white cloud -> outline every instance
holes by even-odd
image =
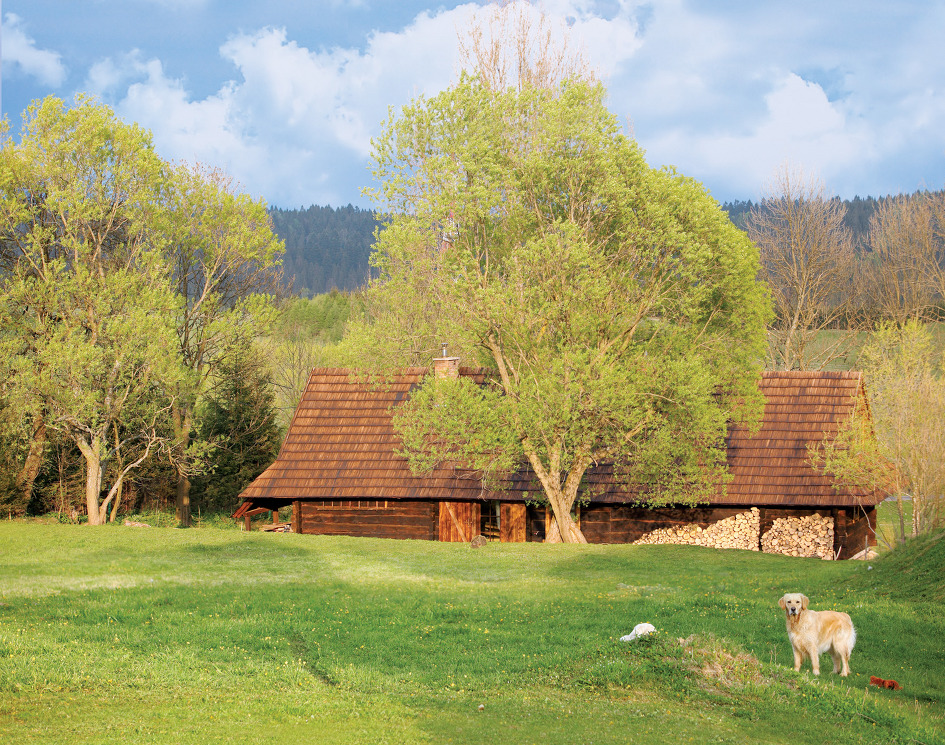
[[[35,40],[27,35],[21,25],[20,17],[11,13],[4,15],[2,27],[2,56],[4,62],[18,66],[25,74],[37,78],[42,84],[55,88],[61,85],[65,80],[67,71],[61,60],[61,55],[55,52],[37,48]]]
[[[750,198],[786,159],[822,176],[831,187],[847,196],[883,189],[875,172],[927,173],[932,162],[942,163],[943,136],[936,125],[945,115],[945,95],[938,83],[945,74],[945,59],[928,58],[945,11],[890,34],[884,46],[866,48],[858,38],[865,30],[861,16],[803,0],[804,13],[758,3],[734,13],[708,0],[546,0],[544,6],[554,26],[566,25],[609,88],[609,105],[616,114],[628,117],[652,164],[672,164],[707,183],[720,198]],[[118,113],[151,129],[162,155],[224,167],[251,191],[283,206],[357,202],[358,188],[369,182],[366,167],[371,138],[389,113],[419,94],[434,95],[458,75],[457,33],[482,6],[471,2],[453,8],[421,12],[403,29],[366,32],[361,47],[316,47],[302,42],[284,28],[267,27],[231,36],[217,51],[232,67],[232,80],[200,86],[211,93],[195,99],[183,78],[169,77],[163,64],[136,52],[101,60],[89,70],[86,87],[114,104]]]
[[[357,199],[358,188],[369,181],[365,166],[372,134],[377,133],[390,105],[402,105],[418,93],[434,93],[448,85],[455,68],[455,25],[469,13],[466,6],[432,16],[423,12],[402,32],[374,32],[363,50],[336,48],[313,51],[288,38],[285,29],[264,28],[252,34],[235,35],[220,48],[220,54],[237,68],[240,76],[201,101],[192,101],[182,81],[167,78],[159,61],[142,61],[136,53],[117,61],[104,59],[90,71],[87,87],[103,95],[128,85],[127,91],[117,94],[116,111],[152,130],[160,152],[166,157],[197,161],[225,167],[236,179],[279,204],[344,203]]]
[[[932,121],[940,120],[945,94],[932,82],[945,74],[943,61],[926,59],[930,43],[911,39],[917,28],[942,28],[942,11],[923,21],[902,25],[896,12],[887,13],[884,43],[868,46],[862,41],[878,21],[856,11],[802,0],[796,10],[760,3],[741,8],[736,15],[714,2],[655,1],[647,6],[636,4],[630,10],[638,24],[638,49],[618,66],[610,82],[611,107],[630,118],[651,163],[673,165],[708,184],[720,198],[753,198],[767,179],[786,160],[820,174],[831,187],[846,196],[885,192],[880,180],[867,174],[888,171],[934,131]]]
[[[725,183],[748,196],[757,191],[784,161],[789,161],[821,174],[829,184],[831,176],[872,157],[870,137],[856,122],[849,121],[840,105],[829,101],[822,87],[789,73],[778,81],[765,97],[766,115],[745,131],[735,134],[676,130],[651,141],[650,152],[656,160],[666,163],[684,161],[699,172],[715,174],[718,182]]]

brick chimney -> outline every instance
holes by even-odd
[[[447,378],[456,379],[459,377],[459,357],[451,357],[447,356],[447,345],[443,342],[441,352],[441,357],[433,359],[433,370],[437,379],[443,379]]]

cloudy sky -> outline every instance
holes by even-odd
[[[224,167],[250,193],[280,207],[361,204],[360,188],[371,182],[367,167],[370,141],[388,112],[421,93],[436,93],[458,76],[457,35],[480,4],[407,0],[2,0],[2,111],[18,133],[21,113],[31,100],[49,95],[70,99],[79,91],[94,93],[126,119],[150,128],[161,156]],[[702,182],[718,200],[757,199],[779,166],[788,163],[820,177],[830,191],[846,198],[945,187],[945,3],[938,0],[794,0],[787,2],[747,0],[545,0],[545,13],[570,31],[609,88],[609,105],[643,146],[652,165],[671,165]]]

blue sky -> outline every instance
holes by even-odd
[[[70,100],[79,90],[97,95],[123,118],[150,128],[162,157],[224,167],[248,193],[281,207],[362,204],[359,188],[369,184],[369,144],[387,114],[420,93],[431,94],[449,85],[458,75],[457,35],[482,4],[391,0],[6,0],[2,2],[2,111],[18,133],[21,113],[31,100],[52,94]],[[654,166],[670,165],[702,182],[718,200],[758,199],[780,166],[790,164],[822,179],[829,191],[847,198],[945,187],[945,3],[938,0],[794,0],[787,2],[704,0],[547,0],[541,5],[553,23],[569,30],[609,89],[609,108],[625,122]]]

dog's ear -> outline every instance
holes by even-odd
[[[779,599],[778,603],[781,609],[785,609],[786,608],[786,604],[785,597],[783,596]]]
[[[802,607],[803,611],[807,609],[809,604],[809,601],[806,595],[801,595]]]

